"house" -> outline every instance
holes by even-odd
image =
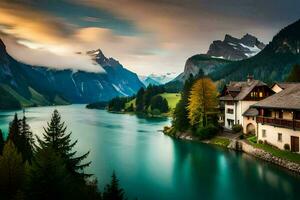
[[[237,124],[242,125],[244,133],[256,133],[256,115],[258,114],[256,109],[250,108],[250,106],[260,101],[275,93],[263,82],[258,80],[254,80],[252,76],[248,76],[247,81],[241,82],[231,82],[227,85],[226,85],[221,93],[220,100],[224,105],[225,114],[224,117],[224,128],[231,129],[233,125]]]
[[[268,143],[281,149],[289,149],[293,152],[299,152],[300,123],[300,83],[294,83],[290,84],[277,84],[273,85],[272,89],[276,88],[277,93],[263,100],[262,100],[251,106],[251,109],[256,109],[258,113],[256,117],[257,127],[257,136],[258,140],[264,141]]]

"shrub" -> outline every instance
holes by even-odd
[[[152,115],[155,115],[156,116],[161,114],[160,110],[158,109],[154,109],[151,111]]]
[[[259,145],[260,144],[263,144],[263,141],[262,140],[258,140]]]
[[[290,145],[288,144],[284,144],[284,150],[290,150]]]
[[[241,132],[243,128],[242,125],[238,124],[236,124],[232,126],[232,129],[234,133],[240,133]]]
[[[218,129],[218,128],[212,124],[207,125],[209,126],[204,127],[200,127],[196,130],[196,134],[199,138],[200,139],[208,139],[212,138],[216,133],[217,135]]]
[[[239,136],[239,139],[244,139],[245,137],[243,134]]]
[[[163,131],[163,133],[168,133],[170,131],[171,127],[168,126],[164,126]]]

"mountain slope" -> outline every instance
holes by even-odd
[[[182,73],[173,80],[174,81],[185,82],[183,81],[187,80],[191,73],[194,76],[198,74],[199,70],[202,69],[205,74],[209,74],[216,70],[221,68],[231,62],[231,61],[223,59],[218,58],[214,58],[203,54],[198,54],[200,55],[195,55],[191,57],[187,60],[184,68],[184,72]]]
[[[273,39],[260,53],[253,57],[248,59],[235,62],[229,64],[222,69],[217,70],[211,74],[212,78],[216,80],[224,79],[225,81],[236,80],[243,80],[249,74],[254,74],[255,79],[259,79],[270,83],[276,81],[284,81],[288,73],[290,72],[292,65],[300,63],[300,19],[298,21],[288,26],[280,31]]]
[[[48,105],[65,102],[67,101],[71,103],[84,103],[108,100],[116,96],[129,96],[135,94],[140,87],[144,87],[138,78],[136,74],[131,72],[123,67],[119,62],[111,58],[109,59],[102,54],[101,60],[94,60],[103,67],[106,73],[95,73],[82,71],[62,70],[49,69],[44,67],[37,67],[24,64],[17,61],[7,54],[4,43],[0,40],[0,83],[10,90],[9,94],[15,93],[12,96],[18,100],[22,106],[43,105]],[[108,61],[106,64],[103,60]]]
[[[217,57],[230,60],[240,60],[248,58],[253,56],[260,52],[266,46],[255,37],[249,34],[244,35],[241,39],[236,38],[231,36],[227,34],[224,39],[223,41],[218,40],[214,41],[213,42],[210,46],[208,51],[206,55],[212,56],[213,57]]]

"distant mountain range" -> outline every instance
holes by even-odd
[[[160,75],[152,74],[148,75],[150,76],[139,76],[140,80],[144,83],[145,86],[151,85],[149,84],[156,85],[162,85],[169,82],[174,79],[174,77],[177,75],[174,73],[168,73]]]
[[[101,101],[106,101],[117,96],[130,96],[136,93],[140,88],[144,86],[136,74],[123,67],[119,62],[112,58],[105,57],[102,51],[98,50],[87,52],[95,62],[101,66],[105,71],[105,73],[95,73],[82,71],[62,70],[52,69],[41,67],[27,65],[17,61],[8,54],[4,43],[0,39],[0,91],[2,92],[0,98],[0,109],[18,108],[26,106],[35,106],[70,103],[87,103]]]
[[[214,41],[210,46],[207,54],[194,55],[187,60],[183,72],[171,82],[166,84],[166,89],[171,88],[171,91],[177,90],[181,88],[184,81],[188,78],[190,74],[196,75],[199,71],[201,69],[215,81],[227,82],[233,80],[239,81],[244,80],[247,75],[250,74],[254,75],[255,79],[259,79],[268,83],[276,81],[284,81],[293,64],[300,64],[300,20],[299,20],[283,29],[274,37],[270,43],[266,46],[255,37],[247,34],[240,39],[235,38],[229,35],[226,35],[224,41]]]

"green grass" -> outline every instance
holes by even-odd
[[[164,93],[162,94],[158,94],[167,100],[168,102],[169,108],[172,113],[175,108],[181,97],[179,93]],[[136,104],[136,99],[134,99],[126,103],[125,109],[126,108],[128,108],[132,103],[135,108]]]
[[[52,103],[48,100],[42,95],[32,88],[29,88],[29,90],[31,94],[31,98],[29,99],[25,98],[19,94],[9,86],[7,85],[1,84],[0,87],[2,88],[15,99],[20,103],[22,107],[41,106],[51,105]],[[60,105],[65,105],[69,103],[67,102],[61,98],[56,96],[54,100],[54,103]]]
[[[126,103],[125,108],[127,109],[132,103],[135,109],[136,105],[136,98],[135,98],[130,101]]]
[[[246,139],[250,142],[253,143],[257,143],[257,137],[254,135],[252,135],[248,137],[246,135]]]
[[[253,146],[261,149],[267,152],[268,152],[274,156],[284,159],[294,162],[298,164],[300,164],[300,155],[296,153],[291,153],[293,152],[278,149],[270,145],[266,144],[261,144],[253,142],[253,138],[252,140],[251,137],[247,139]]]
[[[226,138],[214,137],[216,138],[211,139],[210,142],[212,144],[218,145],[223,147],[227,147],[230,143],[230,140]]]
[[[9,93],[16,99],[19,101],[22,106],[23,107],[27,107],[32,106],[32,102],[29,101],[31,100],[28,100],[20,95],[9,86],[7,85],[1,85],[3,89],[4,89]]]
[[[170,110],[176,109],[175,108],[181,97],[182,96],[178,93],[164,93],[159,96],[161,96],[167,100],[168,102],[168,103]]]

